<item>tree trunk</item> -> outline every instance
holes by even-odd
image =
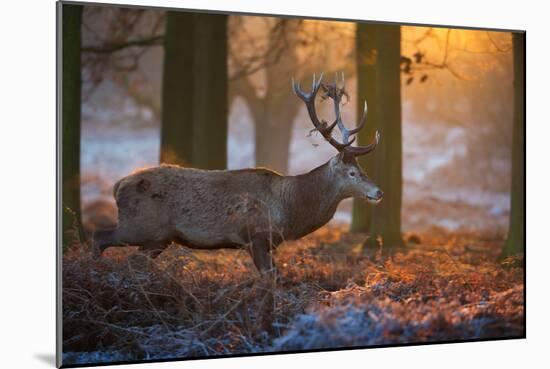
[[[193,91],[194,103],[193,110],[193,151],[192,158],[194,167],[206,169],[225,169],[227,165],[228,91],[227,44],[227,16],[212,14],[196,14],[195,19],[195,27],[194,68],[191,74],[194,78]]]
[[[66,250],[70,243],[76,236],[73,231],[80,231],[81,215],[80,190],[80,142],[81,120],[81,39],[82,5],[75,5],[63,4],[62,9],[62,132],[62,209],[63,250]]]
[[[525,190],[524,186],[525,176],[524,139],[525,141],[524,106],[524,82],[525,72],[524,68],[525,56],[525,33],[513,33],[512,37],[513,41],[514,84],[513,119],[512,172],[511,197],[511,207],[509,225],[508,237],[504,245],[501,256],[504,257],[524,252],[525,244]]]
[[[401,116],[400,46],[401,42],[401,31],[399,26],[387,25],[379,25],[377,31],[378,59],[376,65],[376,87],[378,111],[377,116],[378,126],[381,136],[381,141],[376,150],[374,158],[376,162],[373,176],[376,183],[385,194],[382,202],[374,208],[369,243],[370,246],[377,237],[381,238],[384,249],[399,247],[403,245],[401,234],[402,173],[402,139]]]
[[[290,88],[290,79],[298,70],[298,58],[293,48],[296,44],[295,31],[289,30],[285,41],[289,44],[288,53],[276,63],[266,68],[266,95],[260,99],[260,109],[255,109],[255,152],[256,166],[265,167],[287,175],[293,124],[295,118],[302,105],[300,100],[293,94]],[[269,39],[272,48],[277,46],[272,44],[277,40]],[[285,26],[290,26],[290,21],[283,21]]]
[[[292,94],[288,92],[282,93],[281,88],[277,89],[259,101],[259,106],[252,109],[255,126],[255,163],[257,167],[265,167],[283,174],[288,174],[288,167],[293,124],[295,118],[301,106],[299,100]]]
[[[161,124],[161,141],[160,162],[184,165],[192,165],[193,139],[193,97],[194,93],[193,50],[193,36],[194,14],[185,12],[168,11],[166,17],[164,45],[164,55]]]
[[[357,121],[363,115],[363,104],[366,100],[368,104],[368,112],[366,126],[358,133],[358,143],[364,145],[370,143],[378,126],[377,117],[378,104],[376,92],[376,66],[377,56],[376,33],[377,25],[364,23],[357,24],[356,39],[356,55],[357,77]],[[352,221],[350,231],[353,232],[369,232],[373,213],[372,205],[367,204],[364,200],[353,199]],[[359,163],[371,178],[376,182],[375,169],[377,149],[373,152],[359,158]]]
[[[195,14],[184,12],[168,11],[166,20],[162,107],[161,148],[160,160],[164,162],[206,169],[226,169],[228,99],[227,90],[227,17],[223,15],[207,14]]]

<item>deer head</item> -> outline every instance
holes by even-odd
[[[365,146],[351,146],[356,139],[355,135],[364,127],[367,115],[367,102],[364,103],[363,116],[355,129],[347,129],[341,118],[340,108],[342,103],[342,96],[348,98],[344,85],[344,77],[342,73],[342,87],[339,87],[337,77],[333,84],[322,83],[322,73],[318,80],[313,76],[312,90],[309,94],[301,90],[299,83],[292,80],[292,86],[296,95],[304,101],[310,118],[315,128],[332,146],[338,150],[338,154],[329,160],[333,182],[344,198],[351,197],[362,198],[373,203],[377,203],[382,200],[383,193],[367,175],[357,162],[357,157],[365,155],[374,150],[380,139],[380,135],[377,131],[373,142]],[[322,87],[324,93],[322,99],[330,98],[334,104],[335,120],[330,125],[325,121],[318,118],[315,106],[315,101],[317,94]],[[340,130],[342,137],[342,142],[337,141],[331,134],[336,126]]]

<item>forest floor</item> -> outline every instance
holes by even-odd
[[[260,279],[247,252],[234,250],[200,251],[172,245],[153,262],[131,247],[107,249],[102,259],[92,259],[86,245],[77,242],[63,257],[63,364],[193,357],[310,349],[516,337],[524,335],[524,273],[522,256],[500,261],[498,257],[507,231],[509,215],[509,164],[500,157],[470,159],[466,145],[468,134],[476,134],[462,127],[450,128],[443,124],[404,124],[403,144],[404,154],[402,226],[407,247],[392,253],[362,249],[366,235],[348,233],[352,201],[343,201],[333,221],[318,231],[300,240],[281,245],[274,256],[281,275],[279,282]],[[112,195],[112,183],[138,168],[158,163],[159,141],[158,129],[125,130],[83,128],[82,163],[83,225],[87,232],[116,225],[116,209]],[[296,122],[289,164],[291,174],[306,172],[334,154],[330,145],[313,145],[315,137],[307,138],[311,128],[308,120],[304,117]],[[249,130],[243,124],[230,126],[229,168],[252,166],[253,148],[245,134]]]
[[[514,337],[524,336],[524,274],[522,257],[497,260],[504,237],[494,233],[451,231],[436,227],[421,233],[405,233],[406,248],[392,253],[362,249],[365,235],[347,233],[346,227],[327,226],[300,240],[285,243],[276,251],[276,261],[281,277],[280,281],[265,281],[260,278],[246,252],[236,250],[198,251],[172,245],[153,261],[131,247],[107,249],[103,258],[93,260],[85,246],[76,243],[63,257],[63,340],[64,364],[193,357],[295,350]]]

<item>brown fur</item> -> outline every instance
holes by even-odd
[[[339,153],[328,162],[308,173],[296,176],[283,176],[264,168],[233,170],[211,171],[168,165],[164,165],[139,171],[121,179],[113,188],[118,208],[118,225],[116,229],[100,231],[95,234],[94,245],[98,254],[110,246],[139,245],[156,256],[173,241],[190,247],[207,249],[247,247],[261,273],[273,269],[271,250],[286,239],[297,239],[321,227],[332,218],[340,201],[348,197],[361,197],[379,201],[382,195],[374,183],[368,179],[355,160],[351,161]]]

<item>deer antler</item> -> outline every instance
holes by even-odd
[[[343,96],[348,96],[345,90],[345,86],[339,87],[336,75],[334,84],[326,84],[322,83],[323,74],[321,74],[318,81],[313,75],[312,91],[309,93],[302,91],[299,84],[292,80],[292,86],[296,95],[302,99],[305,103],[311,120],[316,129],[320,132],[327,141],[339,151],[354,156],[365,155],[374,149],[380,140],[380,136],[377,130],[375,136],[375,140],[370,144],[366,146],[350,146],[356,140],[356,136],[349,138],[357,133],[363,128],[366,121],[367,113],[367,104],[365,100],[364,106],[363,115],[359,123],[355,129],[347,129],[341,118],[340,105]],[[334,103],[334,108],[336,119],[330,126],[324,121],[320,121],[317,115],[315,107],[315,98],[321,86],[325,93],[323,97],[332,99]],[[331,132],[337,125],[342,135],[343,143],[339,142],[333,138]],[[342,72],[342,84],[344,84],[344,76]]]
[[[331,125],[328,125],[326,121],[321,121],[317,115],[315,105],[315,98],[322,84],[323,73],[321,74],[318,81],[315,76],[313,76],[312,91],[307,93],[300,89],[300,85],[292,79],[292,86],[295,94],[303,100],[305,104],[311,120],[316,130],[319,131],[326,140],[339,151],[341,151],[347,146],[351,145],[352,142],[342,144],[333,138],[331,134],[333,129],[338,123],[338,116]]]

